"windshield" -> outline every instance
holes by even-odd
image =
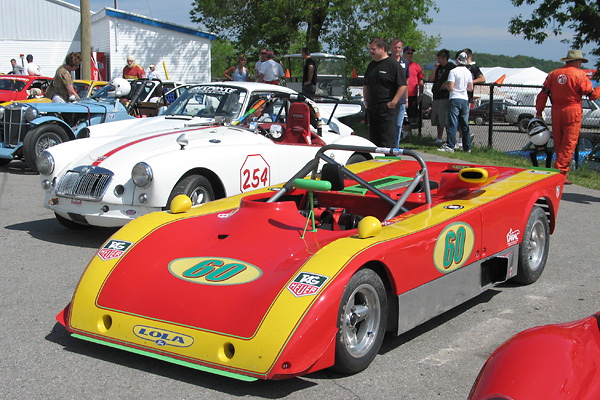
[[[0,79],[0,90],[14,91],[19,92],[23,90],[27,82],[22,80],[12,79]]]
[[[171,115],[180,115],[197,116],[207,118],[215,118],[215,116],[231,117],[233,119],[237,118],[248,95],[246,90],[241,88],[213,85],[201,85],[190,88],[179,96],[175,102],[168,107],[164,114]]]

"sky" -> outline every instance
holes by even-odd
[[[520,36],[514,36],[507,31],[510,19],[520,13],[527,18],[535,7],[530,6],[514,7],[510,0],[435,0],[440,12],[430,14],[435,21],[431,24],[418,27],[429,35],[440,35],[442,39],[441,48],[456,50],[467,47],[477,52],[511,56],[524,55],[547,60],[557,61],[566,56],[569,49],[568,45],[560,42],[561,38],[549,37],[541,46]],[[189,18],[192,0],[90,0],[90,8],[93,13],[105,7],[115,8],[115,1],[118,9],[193,28],[198,28]],[[79,6],[80,0],[64,0]],[[588,66],[594,64],[596,60],[592,59]],[[591,49],[583,48],[584,54]]]

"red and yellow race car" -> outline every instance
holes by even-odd
[[[170,211],[152,213],[132,221],[116,233],[99,249],[79,282],[71,303],[56,317],[74,337],[245,380],[289,378],[330,367],[345,373],[356,373],[366,368],[376,356],[386,331],[399,335],[508,279],[527,285],[539,279],[547,260],[550,234],[554,231],[564,179],[558,171],[426,162],[417,152],[403,149],[329,145],[286,183],[192,207],[188,197],[180,194],[171,204]],[[329,156],[332,149],[384,154],[380,158],[344,167]]]

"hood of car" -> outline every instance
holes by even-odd
[[[149,228],[151,215],[137,219],[128,226],[129,230],[141,229],[149,232],[135,243],[127,241],[127,236],[116,234],[98,253],[98,258],[111,254],[110,246],[127,250],[109,272],[96,298],[97,307],[118,312],[242,338],[251,338],[258,330],[265,317],[283,291],[289,290],[301,295],[302,290],[293,286],[303,265],[324,246],[339,237],[344,236],[344,232],[326,232],[321,240],[300,239],[306,220],[298,211],[294,202],[269,203],[244,199],[239,209],[234,212],[217,213],[181,219],[153,229]],[[312,295],[319,291],[318,283],[311,282]],[[268,241],[272,244],[266,252],[264,247]]]
[[[117,169],[122,167],[126,164],[134,164],[140,161],[147,160],[156,155],[169,152],[190,151],[207,148],[211,150],[221,151],[223,146],[232,145],[242,146],[263,143],[272,143],[270,140],[242,128],[226,127],[205,126],[196,128],[164,129],[151,134],[135,135],[128,137],[122,137],[98,147],[92,149],[88,154],[77,161],[78,165],[86,165],[90,164],[109,169]],[[188,143],[183,151],[177,141],[183,134]]]

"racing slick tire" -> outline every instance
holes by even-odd
[[[362,154],[361,154],[355,153],[357,154],[354,154],[349,158],[347,164],[345,165],[348,165],[365,161],[369,160],[367,158],[367,157]]]
[[[214,200],[215,198],[214,192],[211,184],[207,178],[201,175],[190,175],[180,180],[173,189],[169,197],[167,204],[167,210],[170,206],[171,202],[177,195],[184,194],[191,198],[192,205],[196,205],[208,202]]]
[[[385,334],[388,308],[385,288],[380,276],[371,269],[365,268],[355,273],[348,283],[344,291],[340,302],[338,316],[338,331],[336,336],[335,362],[333,369],[338,372],[352,374],[364,370],[372,362],[380,348]]]
[[[482,116],[476,116],[474,119],[474,123],[477,125],[481,125],[485,124],[485,118]]]
[[[90,225],[86,225],[75,222],[68,219],[55,213],[55,216],[58,222],[65,227],[70,229],[73,230],[85,230],[90,228]]]
[[[549,240],[550,234],[548,218],[545,213],[541,208],[536,206],[532,210],[527,222],[522,242],[519,248],[519,258],[518,271],[514,281],[520,284],[527,285],[536,282],[541,275],[545,266],[549,251]]]
[[[32,170],[37,171],[37,167],[36,162],[37,158],[42,152],[48,148],[69,140],[67,133],[62,128],[55,124],[44,124],[33,129],[25,135],[23,143],[23,155],[26,162]]]
[[[522,118],[521,118],[518,123],[518,128],[521,133],[527,133],[528,131],[528,127],[530,120],[530,118],[526,117]]]

